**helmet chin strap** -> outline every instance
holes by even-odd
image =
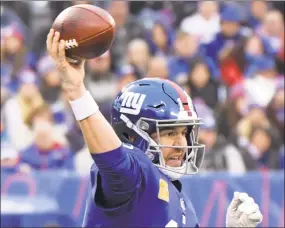
[[[174,181],[180,179],[184,174],[182,173],[185,173],[187,168],[185,161],[182,166],[178,167],[172,167],[165,165],[165,167],[164,167],[160,165],[155,164],[155,166],[157,166],[159,170],[165,174],[165,175],[169,177],[171,181]]]
[[[189,168],[193,169],[193,172],[190,174],[192,175],[196,174],[198,172],[198,168],[194,165],[193,165],[191,161],[191,163],[192,165],[188,167],[186,163],[185,161],[182,166],[178,167],[171,167],[166,165],[164,166],[159,165],[155,164],[160,170],[161,171],[170,178],[171,181],[174,181],[179,179],[186,174],[187,168]]]
[[[157,145],[155,141],[145,132],[141,130],[134,124],[128,119],[128,117],[123,114],[121,114],[120,118],[126,123],[127,127],[133,130],[138,134],[145,140],[148,142],[149,142],[149,144],[148,149],[150,146],[150,144],[155,145]]]

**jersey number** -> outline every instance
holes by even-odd
[[[174,220],[170,220],[168,223],[168,225],[167,223],[165,227],[178,227],[177,221],[176,223]]]

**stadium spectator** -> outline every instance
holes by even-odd
[[[245,44],[244,53],[245,62],[243,74],[246,77],[252,77],[258,69],[258,62],[261,60],[259,59],[267,56],[269,57],[273,57],[274,55],[273,50],[268,42],[268,41],[257,35],[253,35],[247,39]]]
[[[259,105],[263,107],[266,107],[269,103],[272,98],[273,97],[277,87],[277,78],[276,65],[273,58],[267,57],[261,56],[263,57],[258,58],[253,67],[255,71],[251,78],[248,78],[244,80],[244,86],[249,98],[251,99],[251,102]]]
[[[219,68],[221,62],[225,58],[234,47],[236,45],[245,38],[245,36],[242,31],[241,26],[241,21],[242,19],[240,11],[236,7],[232,6],[228,6],[221,12],[221,22],[220,20],[221,31],[217,33],[213,40],[203,45],[204,50],[206,55],[210,57]]]
[[[136,15],[137,19],[142,26],[146,33],[145,35],[147,40],[147,36],[148,38],[150,34],[151,29],[152,30],[154,23],[157,18],[157,14],[158,14],[155,10],[148,8],[143,8],[140,13],[137,16]],[[129,3],[132,4],[132,2]]]
[[[15,147],[12,144],[7,134],[7,133],[3,119],[1,117],[1,123],[0,127],[1,133],[1,168],[2,170],[14,172],[18,170],[17,169],[19,162],[19,153]]]
[[[27,47],[24,42],[24,35],[20,29],[15,25],[11,25],[1,29],[1,67],[8,69],[9,74],[6,75],[7,79],[7,84],[12,92],[16,92],[18,88],[18,74],[23,70],[27,68],[31,68],[34,64],[31,53]]]
[[[5,6],[5,4],[1,4],[1,12],[0,16],[1,20],[1,29],[5,27],[11,26],[12,24],[16,24],[20,27],[22,27],[24,26],[23,22],[19,16],[14,10],[9,7]]]
[[[244,78],[252,77],[255,73],[257,69],[257,65],[260,60],[265,57],[269,57],[274,58],[274,51],[267,40],[256,34],[252,34],[254,35],[248,37],[237,43],[235,45],[224,57],[220,62],[221,76],[222,81],[228,86],[231,87],[240,82],[244,80]]]
[[[61,92],[60,81],[60,77],[59,72],[58,72],[54,63],[50,57],[45,55],[38,62],[37,67],[37,71],[40,77],[40,83],[39,87],[41,94],[43,98],[50,107],[56,124],[65,124],[65,103],[63,99],[63,96]]]
[[[275,93],[272,99],[268,105],[267,108],[266,112],[269,120],[272,126],[276,127],[278,130],[278,135],[279,133],[281,139],[284,139],[284,81],[280,81]]]
[[[156,56],[158,57],[152,57],[149,62],[148,66],[148,70],[146,76],[149,77],[154,77],[167,79],[169,74],[168,71],[167,63],[167,59],[164,57]]]
[[[198,115],[203,119],[204,123],[200,129],[199,138],[201,143],[205,144],[206,147],[204,160],[202,166],[202,172],[205,171],[209,172],[212,171],[227,171],[235,174],[240,173],[245,173],[247,170],[242,156],[238,149],[234,145],[229,143],[225,138],[217,133],[216,122],[213,115],[212,111],[205,104],[201,103],[195,103]]]
[[[165,18],[161,18],[162,16],[160,17],[154,21],[154,23],[150,32],[146,33],[147,35],[146,40],[147,40],[150,47],[150,51],[152,55],[161,55],[166,56],[170,54],[171,54],[174,38],[175,33],[174,32],[172,28],[163,20]]]
[[[19,91],[16,95],[11,97],[6,103],[3,112],[3,116],[7,129],[7,133],[9,136],[13,145],[18,149],[21,150],[28,146],[32,140],[32,134],[31,130],[28,125],[28,119],[32,112],[36,109],[41,106],[45,103],[39,91],[37,84],[37,76],[31,71],[26,70],[21,73],[19,77],[20,86]]]
[[[130,41],[136,38],[141,38],[145,37],[144,30],[140,24],[134,16],[130,14],[129,9],[129,2],[125,1],[110,1],[106,3],[107,5],[107,10],[113,17],[115,21],[116,25],[116,34],[115,39],[110,50],[111,51],[112,65],[115,68],[117,68],[126,62],[126,50],[128,49],[128,45]]]
[[[111,57],[109,51],[105,53],[100,57],[88,60],[87,69],[88,72],[85,79],[88,88],[93,97],[96,99],[101,110],[108,120],[110,107],[110,103],[115,96],[117,92],[117,81],[116,76],[111,70]]]
[[[271,130],[270,131],[270,132],[272,140],[272,145],[275,149],[279,149],[281,144],[282,144],[280,136],[278,135],[278,131],[275,126],[272,126],[267,116],[266,115],[265,108],[262,107],[256,104],[250,104],[248,107],[247,115],[243,118],[237,123],[236,128],[231,137],[232,141],[240,148],[248,146],[250,140],[250,136],[252,132],[255,127],[263,127]]]
[[[60,96],[60,85],[59,87],[60,76],[58,72],[54,63],[50,57],[50,56],[45,55],[39,61],[38,60],[37,71],[41,77],[41,79],[40,90],[43,97],[49,104],[52,104],[58,100]]]
[[[182,22],[184,18],[188,17],[188,16],[193,14],[196,13],[197,9],[197,2],[191,1],[173,1],[167,3],[170,5],[171,11],[172,11],[174,15],[174,19],[173,24],[174,28],[178,29]]]
[[[225,84],[228,88],[234,87],[236,84],[240,84],[240,83],[244,78],[244,72],[243,72],[246,66],[246,62],[244,54],[245,53],[244,48],[245,50],[245,40],[244,40],[234,44],[236,45],[228,51],[223,57],[224,58],[220,60],[220,68],[219,66],[220,72],[220,77],[221,75],[220,81]]]
[[[195,60],[197,58],[203,59],[210,69],[211,73],[211,76],[217,78],[218,76],[218,71],[213,61],[209,57],[204,55],[201,51],[199,42],[198,37],[194,35],[190,35],[182,31],[178,31],[174,43],[174,51],[173,55],[169,57],[168,63],[169,73],[169,79],[174,81],[182,86],[187,80],[187,74],[191,71],[190,66],[190,62]]]
[[[246,115],[248,105],[248,101],[245,90],[244,89],[243,84],[237,84],[230,89],[229,92],[228,100],[218,109],[216,113],[217,123],[217,127],[219,134],[223,135],[224,137],[228,139],[228,137],[232,134],[234,129],[239,121],[240,120]]]
[[[51,169],[72,169],[73,167],[72,154],[67,145],[60,143],[56,137],[53,126],[50,122],[44,120],[40,120],[35,122],[33,129],[34,129],[34,138],[35,140],[33,144],[27,148],[21,151],[21,156],[20,160],[21,164],[25,165],[25,169],[30,170],[30,171],[34,169],[38,170]]]
[[[219,3],[214,1],[202,1],[197,3],[198,5],[198,11],[192,15],[187,17],[182,20],[180,27],[181,30],[188,33],[192,35],[196,35],[201,43],[209,43],[220,30],[220,22],[219,7]]]
[[[276,65],[277,63],[277,69],[280,74],[284,74],[284,20],[281,13],[279,11],[275,10],[270,10],[272,11],[269,11],[264,20],[263,24],[258,32],[263,38],[265,40],[269,43],[275,55]]]
[[[280,169],[280,157],[279,150],[275,148],[272,144],[272,135],[269,128],[260,126],[255,126],[252,130],[249,137],[249,143],[244,149],[244,156],[248,157],[247,158],[246,160],[248,166],[256,170],[269,170],[267,169],[275,170]]]
[[[267,1],[263,1],[255,0],[248,4],[250,4],[250,12],[247,21],[248,26],[254,29],[254,30],[259,28],[264,20],[268,12],[269,8],[269,4]]]
[[[126,85],[137,80],[138,78],[137,74],[136,76],[135,68],[131,65],[127,64],[128,65],[124,65],[117,71],[118,79],[117,91],[119,91],[123,89]]]
[[[199,59],[194,59],[190,63],[190,67],[191,71],[189,72],[188,79],[188,87],[187,89],[192,98],[192,99],[197,98],[202,98],[205,102],[211,109],[215,109],[219,104],[218,89],[219,91],[219,83],[214,79],[208,66],[203,60],[198,58]]]
[[[32,11],[28,3],[28,2],[21,1],[19,2],[3,2],[1,5],[1,7],[5,7],[5,10],[3,10],[3,16],[1,12],[1,24],[2,26],[2,22],[5,25],[15,22],[21,26],[26,27],[30,27],[31,25],[31,20],[32,16],[31,11]],[[3,19],[5,20],[2,21],[2,18]]]
[[[145,76],[150,58],[151,56],[149,48],[146,42],[142,39],[134,39],[129,42],[127,50],[127,63],[131,65],[134,68],[137,79],[142,78]]]
[[[33,130],[37,123],[42,121],[47,122],[51,125],[52,125],[53,133],[53,134],[57,141],[61,144],[67,145],[68,142],[67,141],[66,137],[64,136],[67,132],[67,125],[64,125],[56,124],[52,110],[51,110],[49,105],[45,104],[44,104],[40,106],[31,111],[30,114],[27,119],[27,123],[29,127]]]
[[[259,31],[258,32],[261,36],[268,40],[270,44],[275,51],[275,53],[277,53],[281,52],[282,44],[282,39],[284,42],[284,23],[282,15],[279,11],[275,10],[270,10],[267,14]]]
[[[199,46],[198,40],[197,37],[181,31],[179,31],[176,36],[176,38],[174,42],[174,52],[173,56],[169,59],[168,65],[169,69],[169,79],[174,81],[178,83],[178,84],[182,84],[184,83],[186,78],[187,78],[187,74],[189,71],[189,66],[190,58],[196,56],[198,52]]]

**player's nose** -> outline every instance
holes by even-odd
[[[187,141],[184,135],[182,134],[178,134],[175,140],[175,144],[177,144],[177,146],[182,145],[180,146],[185,146],[185,142],[187,145]]]

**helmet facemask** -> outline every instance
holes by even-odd
[[[173,180],[178,179],[184,175],[189,175],[197,173],[202,162],[204,157],[205,146],[198,143],[199,129],[202,123],[201,119],[197,118],[190,118],[178,120],[158,120],[146,118],[140,118],[136,124],[131,123],[126,116],[122,114],[121,119],[126,123],[128,127],[135,131],[143,140],[148,142],[148,146],[146,149],[146,154],[159,169]],[[162,145],[160,142],[160,134],[163,129],[167,128],[182,127],[187,126],[187,146],[172,146]],[[167,166],[163,155],[162,148],[168,148],[185,149],[184,161],[180,167],[175,167]],[[157,135],[157,142],[150,137],[150,133],[154,133],[155,131]],[[154,129],[149,129],[150,126],[155,126]]]
[[[151,152],[154,158],[160,157],[158,161],[153,160],[154,164],[162,171],[173,178],[173,179],[177,179],[184,175],[189,175],[197,173],[202,163],[204,156],[204,152],[205,146],[198,143],[199,131],[200,125],[202,124],[200,119],[176,120],[155,120],[145,119],[145,121],[155,121],[157,138],[156,142],[152,141],[149,145],[147,152],[148,156]],[[186,136],[187,142],[187,146],[169,146],[161,144],[160,139],[162,131],[166,128],[185,127],[183,126],[187,127],[187,132]],[[180,167],[174,167],[166,165],[166,163],[163,154],[162,148],[169,148],[182,149],[185,151],[184,160]],[[144,117],[140,120],[144,122]]]

